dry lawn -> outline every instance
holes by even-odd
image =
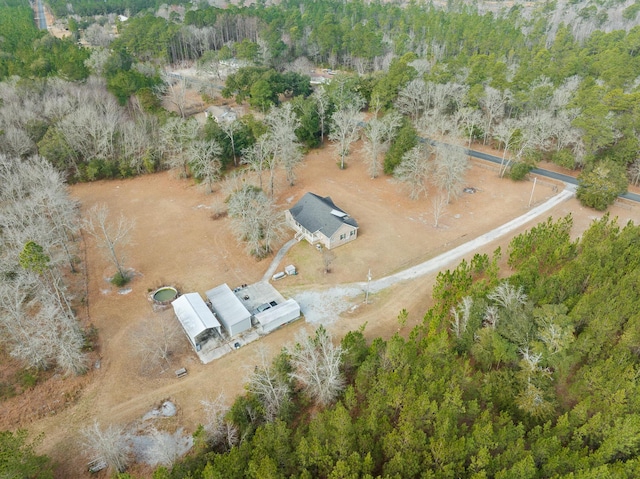
[[[84,477],[86,459],[78,452],[78,431],[96,419],[103,424],[132,424],[165,399],[171,399],[178,407],[178,415],[159,427],[194,429],[203,416],[200,401],[223,393],[229,401],[242,392],[247,368],[252,368],[259,348],[268,348],[272,354],[293,341],[295,334],[306,326],[301,320],[204,367],[184,343],[183,352],[175,358],[166,372],[150,374],[142,369],[133,338],[142,321],[155,315],[147,294],[161,285],[176,285],[181,292],[203,291],[225,282],[231,287],[260,280],[271,260],[257,261],[247,255],[231,234],[227,217],[213,221],[211,205],[222,200],[222,191],[209,195],[189,180],[177,179],[170,171],[128,180],[98,182],[73,186],[70,191],[82,204],[83,211],[98,203],[106,203],[115,216],[121,212],[137,222],[127,250],[127,264],[136,274],[126,291],[119,291],[107,281],[114,271],[90,238],[86,238],[86,262],[88,277],[88,322],[98,328],[100,367],[80,378],[55,378],[23,395],[6,402],[0,427],[25,426],[35,433],[46,433],[42,449],[60,464],[57,477]],[[336,258],[328,275],[323,272],[321,254],[304,242],[295,245],[280,265],[295,264],[300,274],[275,283],[284,294],[295,290],[320,288],[333,284],[365,280],[368,270],[377,278],[424,261],[526,212],[532,189],[532,182],[517,183],[497,178],[496,167],[475,161],[465,184],[478,190],[475,194],[463,194],[449,206],[435,229],[430,200],[411,201],[402,187],[387,177],[369,179],[358,149],[348,160],[348,168],[340,171],[331,147],[311,152],[299,169],[297,185],[290,187],[280,177],[276,196],[283,209],[291,206],[307,191],[329,196],[358,221],[360,228],[358,240],[335,250]],[[433,276],[398,285],[372,297],[370,303],[340,317],[329,328],[337,338],[366,323],[365,335],[388,337],[401,329],[396,316],[405,307],[410,316],[401,333],[405,334],[419,321],[429,305]],[[573,213],[577,235],[598,215],[570,200],[551,210],[554,217]],[[539,204],[553,195],[556,185],[546,180],[536,183],[532,204]],[[640,207],[623,203],[611,209],[620,219],[640,221]],[[173,370],[185,366],[190,373],[183,379],[175,379]],[[487,248],[487,253],[501,245],[504,251],[510,238],[504,238]],[[134,473],[145,474],[145,469],[134,469]]]

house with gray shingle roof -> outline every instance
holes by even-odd
[[[334,204],[330,197],[323,197],[307,192],[293,207],[285,212],[286,221],[289,226],[296,231],[295,237],[298,241],[305,239],[311,244],[323,244],[328,250],[357,239],[358,223],[344,211]]]

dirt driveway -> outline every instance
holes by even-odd
[[[61,464],[57,477],[82,477],[86,460],[78,454],[77,431],[97,419],[103,424],[132,424],[147,411],[169,397],[179,408],[178,416],[165,424],[169,429],[181,425],[191,432],[202,419],[201,400],[223,394],[230,401],[241,392],[248,368],[253,368],[259,348],[268,348],[272,354],[293,341],[299,330],[312,327],[301,320],[203,367],[184,341],[183,351],[165,373],[148,374],[141,370],[135,340],[141,322],[155,314],[148,300],[148,293],[161,285],[174,285],[182,292],[201,292],[225,282],[231,287],[259,280],[270,265],[268,260],[258,262],[247,255],[232,235],[228,219],[211,220],[211,205],[223,199],[221,191],[208,195],[189,180],[177,179],[170,171],[133,179],[76,185],[70,189],[85,210],[97,203],[106,203],[113,214],[123,213],[136,221],[126,262],[137,274],[126,291],[119,291],[107,282],[114,270],[93,243],[87,239],[88,291],[89,321],[99,329],[101,366],[83,378],[72,406],[48,415],[30,415],[20,409],[19,400],[12,406],[20,422],[34,432],[46,432],[42,449]],[[335,250],[336,257],[330,275],[323,272],[321,254],[306,243],[295,244],[281,264],[296,264],[299,274],[275,283],[285,297],[300,291],[365,280],[369,270],[376,279],[419,263],[459,245],[528,211],[533,184],[498,179],[495,166],[475,161],[465,184],[476,189],[474,194],[464,194],[449,206],[435,229],[430,199],[411,201],[402,187],[387,177],[369,179],[358,149],[347,161],[347,170],[339,170],[332,148],[312,151],[299,168],[297,185],[289,188],[282,177],[278,179],[277,200],[284,210],[308,191],[327,196],[358,220],[360,228],[358,240]],[[367,305],[360,304],[331,323],[329,329],[337,338],[366,323],[365,335],[388,337],[400,328],[396,318],[400,310],[407,309],[409,316],[403,334],[420,321],[430,302],[430,293],[435,275],[428,275],[374,294]],[[561,216],[573,213],[578,234],[599,214],[583,208],[573,199],[556,206],[548,215]],[[558,193],[555,183],[539,180],[533,193],[532,207]],[[623,204],[612,208],[612,214],[639,222],[639,206]],[[507,245],[511,234],[483,248],[488,252]],[[185,366],[189,371],[187,378],[176,380],[172,370]],[[50,402],[52,394],[39,394],[37,387],[31,401]],[[59,394],[65,394],[65,379],[58,378]]]

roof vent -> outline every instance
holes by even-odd
[[[348,214],[342,211],[336,210],[337,209],[332,209],[331,212],[331,214],[335,216],[340,218],[344,218],[348,216]]]

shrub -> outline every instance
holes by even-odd
[[[111,283],[118,287],[122,287],[126,285],[130,280],[131,278],[125,273],[118,271],[113,277],[111,280]]]
[[[19,372],[18,376],[22,389],[29,389],[33,387],[37,384],[38,380],[38,375],[37,371],[31,371],[26,369]]]
[[[392,174],[397,165],[399,165],[402,160],[403,155],[418,144],[418,137],[417,132],[409,120],[405,118],[403,120],[403,125],[398,132],[398,134],[387,152],[384,159],[384,172],[387,174]]]
[[[570,169],[575,169],[575,160],[574,156],[570,151],[566,149],[562,149],[562,150],[554,152],[551,156],[551,161],[556,164],[562,167]]]
[[[581,173],[578,178],[579,183],[576,195],[580,202],[584,205],[600,211],[606,210],[615,200],[619,195],[625,193],[627,189],[627,179],[624,167],[611,161],[604,161]]]
[[[0,382],[0,400],[2,400],[10,398],[16,395],[16,392],[14,387],[11,383],[7,382]]]
[[[533,166],[527,163],[521,162],[516,162],[511,165],[509,172],[509,176],[512,180],[517,181],[521,181],[525,179],[527,175],[533,168]]]
[[[97,342],[98,338],[98,329],[92,323],[87,329],[84,334],[84,342],[82,350],[85,352],[93,351]]]

